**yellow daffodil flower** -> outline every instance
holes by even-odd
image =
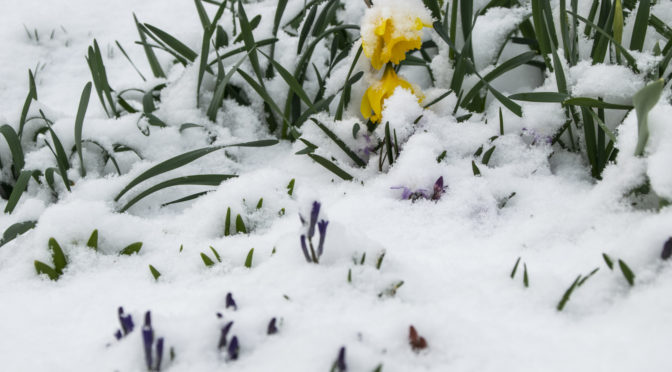
[[[393,94],[397,87],[410,90],[417,96],[420,102],[423,98],[410,83],[398,77],[393,67],[389,64],[385,70],[382,79],[369,87],[365,93],[361,103],[360,110],[365,119],[369,119],[375,123],[379,123],[382,118],[383,102]]]
[[[404,0],[402,1],[389,1],[383,5],[375,5],[366,12],[361,28],[363,52],[371,61],[373,67],[378,70],[389,62],[397,64],[404,60],[407,51],[421,48],[422,43],[421,39],[423,27],[431,27],[432,20],[431,16],[421,2],[414,0]]]

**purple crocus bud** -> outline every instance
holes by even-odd
[[[347,367],[345,361],[345,347],[341,347],[339,352],[338,357],[335,363],[335,370],[339,372],[343,372],[347,371]],[[332,370],[334,370],[333,367]]]
[[[223,318],[223,317],[222,313],[218,312],[216,314],[217,318],[219,318],[219,319]]]
[[[149,327],[151,330],[151,312],[149,311],[147,311],[145,315],[145,321],[144,325],[145,327]]]
[[[230,360],[236,360],[238,359],[239,351],[239,342],[237,336],[233,336],[233,337],[229,346],[227,350],[228,356]]]
[[[119,307],[118,311],[118,315],[121,326],[122,327],[123,335],[126,335],[131,332],[134,328],[134,324],[131,315],[124,315],[124,312],[123,307]]]
[[[276,324],[276,317],[272,318],[268,325],[267,332],[268,335],[276,334],[278,331]]]
[[[220,338],[218,346],[218,349],[222,350],[227,344],[227,337],[230,330],[233,324],[233,321],[229,321],[222,329],[221,331]]]
[[[236,309],[237,311],[237,305],[233,297],[231,292],[228,292],[226,296],[226,304],[225,308],[233,307],[235,311]]]
[[[672,237],[668,239],[664,245],[661,255],[662,260],[666,260],[672,256]]]
[[[323,251],[323,247],[326,236],[326,232],[327,228],[329,222],[325,220],[320,220],[320,222],[318,222],[318,230],[320,235],[317,254],[319,258],[322,255]]]
[[[114,335],[117,340],[121,340],[122,336],[122,332],[121,330],[117,330]]]
[[[145,358],[146,364],[148,369],[151,370],[153,365],[152,350],[153,339],[154,337],[152,327],[145,325],[142,330],[143,342],[144,346]]]
[[[315,201],[312,206],[310,218],[310,222],[307,236],[310,240],[314,236],[315,228],[321,205],[319,202]]]
[[[431,199],[432,200],[438,200],[442,197],[441,196],[445,191],[444,181],[442,176],[436,180],[436,181],[433,187],[433,193]]]
[[[161,337],[157,339],[156,348],[156,358],[155,371],[160,371],[162,360],[164,345],[164,339],[165,338]]]
[[[312,261],[308,252],[308,249],[306,243],[306,237],[305,235],[301,235],[300,239],[301,243],[301,247],[304,255],[308,263],[311,263]]]

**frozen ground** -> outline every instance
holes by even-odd
[[[533,137],[550,135],[563,121],[560,107],[552,104],[525,104],[523,119],[505,112],[505,134],[493,141],[497,147],[488,166],[480,165],[481,177],[472,175],[473,152],[499,133],[496,101],[482,114],[459,124],[453,115],[454,95],[424,112],[408,92],[396,91],[384,114],[405,142],[398,161],[387,171],[379,173],[376,158],[367,169],[348,168],[358,181],[344,182],[304,156],[294,155],[305,146],[285,141],[273,147],[218,151],[178,170],[173,174],[234,173],[240,176],[213,188],[183,187],[153,194],[124,213],[117,213],[114,197],[128,182],[159,161],[208,144],[208,137],[197,131],[178,132],[181,123],[208,121],[195,99],[197,67],[173,67],[158,113],[169,125],[145,138],[136,127],[137,116],[107,119],[94,93],[84,125],[84,136],[109,144],[121,142],[141,151],[144,162],[125,152],[118,158],[123,176],[99,165],[92,148],[85,152],[89,174],[81,179],[73,166],[74,187],[54,204],[45,188],[30,188],[13,213],[0,215],[0,232],[18,221],[38,220],[37,228],[0,247],[0,371],[145,371],[140,326],[145,311],[152,310],[154,329],[177,354],[163,369],[171,371],[329,371],[340,347],[345,345],[348,371],[372,371],[382,362],[384,372],[431,371],[669,371],[672,366],[672,268],[660,258],[662,246],[672,234],[672,208],[657,210],[624,196],[647,176],[658,194],[672,199],[670,106],[665,96],[651,114],[651,137],[646,158],[633,158],[637,122],[633,111],[618,129],[620,162],[607,166],[603,181],[595,182],[580,155],[566,152]],[[68,150],[74,143],[72,128],[82,87],[91,78],[84,55],[93,38],[100,44],[113,87],[154,86],[141,80],[113,43],[118,40],[147,77],[149,72],[131,15],[163,28],[198,51],[202,29],[192,1],[5,0],[0,19],[0,124],[17,123],[27,90],[27,70],[40,64],[36,78],[39,106],[55,121],[54,128]],[[645,83],[623,67],[591,66],[587,62],[571,68],[573,92],[623,103]],[[258,111],[227,101],[215,127],[216,145],[269,138]],[[298,240],[303,231],[298,215],[308,216],[313,200],[321,201],[324,218],[329,220],[325,252],[319,265],[306,264]],[[475,56],[487,61],[494,29],[517,23],[524,11],[496,9],[475,28]],[[56,282],[35,273],[34,260],[51,262],[46,242],[54,236],[70,259],[65,274]],[[440,175],[448,187],[439,202],[401,200],[401,191],[391,187],[430,188]],[[337,134],[347,136],[358,117],[360,98],[366,86],[364,81],[353,88],[353,102],[342,124],[320,114]],[[230,361],[216,348],[223,323],[234,320],[232,331],[240,340],[240,359]],[[270,33],[275,0],[246,5],[248,15],[263,14],[259,34]],[[251,233],[224,237],[224,222],[227,208],[243,216]],[[120,341],[114,339],[119,305],[133,316],[137,329]],[[526,81],[528,89],[555,86],[554,77],[533,76],[526,66],[511,78]],[[45,146],[26,154],[27,170],[56,162]],[[555,308],[578,274],[586,275],[596,268],[600,270],[573,293],[563,312]],[[635,274],[635,286],[630,286],[617,266],[609,270],[601,254],[625,261]],[[428,348],[416,354],[407,344],[410,324],[427,340]],[[347,0],[343,16],[357,24],[365,8],[361,0]],[[160,204],[208,188],[216,190],[194,201],[159,209]],[[303,134],[328,148],[329,142],[308,122]],[[138,255],[118,256],[119,249],[138,241],[145,243]],[[200,253],[214,257],[208,246],[217,249],[223,262],[205,268]],[[659,0],[659,17],[672,22],[672,3]],[[84,245],[95,228],[100,233],[98,253]],[[278,61],[294,66],[294,55],[278,47]],[[304,1],[290,0],[286,16],[298,13]],[[23,25],[40,33],[40,43],[28,39]],[[265,334],[272,317],[278,318],[278,334]],[[238,310],[224,307],[228,291],[236,299]],[[295,38],[281,38],[282,47],[295,50]],[[254,248],[252,268],[243,267],[249,248]],[[0,157],[5,160],[10,152],[0,139]],[[402,280],[396,295],[388,296],[386,290]],[[150,264],[162,273],[157,282],[149,272]],[[509,277],[519,256],[521,260],[514,280]],[[386,253],[379,271],[375,263],[382,251]],[[523,284],[523,264],[527,269],[529,288]],[[293,178],[296,182],[291,197],[286,187]],[[342,79],[351,63],[347,62],[338,74]],[[160,54],[167,71],[171,59]],[[440,72],[441,60],[432,64]],[[417,126],[408,125],[422,115]]]

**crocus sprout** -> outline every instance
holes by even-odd
[[[226,347],[228,342],[227,340],[228,334],[233,324],[233,321],[230,321],[227,323],[222,327],[219,341],[218,346],[219,350],[221,350]]]
[[[275,317],[273,318],[272,318],[268,325],[267,330],[267,334],[270,335],[276,334],[278,331],[277,325],[276,324],[277,322]]]
[[[346,372],[347,370],[347,366],[345,362],[345,347],[341,347],[339,351],[337,359],[334,362],[331,369],[331,372]]]
[[[234,310],[237,310],[237,305],[233,297],[231,292],[228,292],[226,296],[226,301],[225,308],[233,307]]]
[[[143,344],[144,348],[145,360],[148,371],[160,371],[161,367],[164,345],[164,337],[157,338],[155,346],[154,331],[151,322],[151,314],[148,310],[145,315],[145,321],[142,330]]]
[[[118,309],[118,318],[122,329],[118,329],[115,334],[116,339],[119,340],[127,335],[134,330],[134,323],[130,314],[126,315],[124,313],[123,307],[120,306]]]
[[[319,263],[319,259],[323,252],[327,229],[328,221],[322,219],[318,221],[321,205],[318,201],[313,202],[307,228],[307,234],[302,234],[300,237],[300,242],[302,251],[307,262],[311,263]],[[312,239],[315,234],[315,228],[316,224],[320,235],[318,241],[317,250],[316,250]],[[299,215],[300,220],[305,227],[306,221],[303,216]]]
[[[431,192],[426,189],[417,189],[413,191],[409,188],[405,186],[395,186],[390,189],[402,189],[402,194],[401,198],[404,200],[410,200],[414,202],[420,199],[425,199],[429,200],[438,201],[445,192],[448,186],[444,186],[444,181],[442,176],[435,181]]]

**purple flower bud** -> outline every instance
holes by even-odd
[[[145,319],[144,326],[147,327],[151,328],[151,312],[149,311],[147,311],[145,315]]]
[[[239,351],[239,342],[237,336],[233,336],[233,337],[229,346],[227,350],[228,355],[230,360],[236,360],[238,359]]]
[[[124,336],[131,332],[134,328],[134,324],[131,315],[124,315],[124,312],[123,307],[119,307],[118,310],[118,315],[122,330]]]
[[[305,235],[301,235],[300,242],[301,240],[301,247],[304,255],[308,263],[311,263],[312,261],[308,252],[308,249],[306,245],[306,237]]]
[[[117,340],[121,340],[122,336],[122,332],[121,330],[117,330],[114,335]]]
[[[164,345],[164,339],[165,338],[161,337],[157,339],[156,350],[156,358],[155,371],[160,371],[163,353]]]
[[[235,311],[236,309],[237,311],[237,305],[233,297],[231,292],[228,292],[226,296],[226,303],[225,308],[233,307]]]
[[[666,260],[672,256],[672,237],[668,239],[664,245],[661,255],[662,260]]]
[[[234,322],[230,321],[222,328],[221,332],[218,347],[218,349],[222,350],[227,344],[227,338],[228,334]]]
[[[334,368],[331,369],[339,372],[343,372],[347,371],[347,367],[345,361],[345,347],[341,347],[339,351],[338,358],[334,364]]]
[[[276,317],[272,318],[268,325],[267,332],[268,335],[276,334],[278,331],[276,324]]]
[[[310,222],[307,236],[310,240],[314,236],[315,228],[321,205],[319,202],[315,201],[312,206],[310,218]]]
[[[431,199],[432,200],[438,200],[440,199],[442,194],[445,193],[445,189],[443,177],[442,176],[438,178],[433,187],[433,193]]]
[[[323,247],[326,236],[326,232],[327,228],[329,222],[325,220],[320,220],[320,222],[318,222],[318,230],[320,235],[318,247],[318,251],[317,254],[320,258],[323,252]]]
[[[153,365],[152,360],[153,362],[152,353],[152,346],[154,339],[153,330],[150,326],[145,325],[142,330],[143,342],[144,346],[145,358],[146,364],[148,369],[151,370]]]
[[[219,312],[216,313],[217,318],[221,319],[222,317],[223,319],[223,315]]]

